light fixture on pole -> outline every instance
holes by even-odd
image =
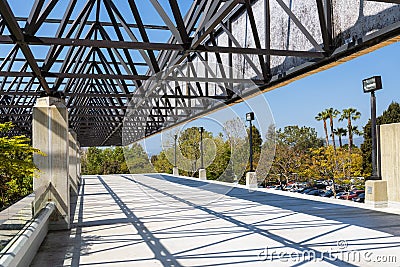
[[[375,91],[382,89],[382,83],[381,76],[373,76],[362,81],[364,93],[371,93],[371,127],[372,149],[372,174],[369,180],[382,180],[378,173],[377,162],[377,144],[376,121],[376,102]]]
[[[175,135],[174,136],[174,167],[177,167],[177,137],[179,136]]]
[[[202,127],[198,128],[200,129],[200,150],[201,156],[200,154],[201,160],[201,164],[200,169],[204,169],[203,151],[203,136],[204,128]]]
[[[246,120],[249,121],[250,125],[249,135],[250,151],[250,158],[249,156],[250,164],[250,172],[253,172],[253,157],[252,138],[252,122],[254,119],[254,112],[250,112],[246,114]]]

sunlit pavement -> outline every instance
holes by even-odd
[[[400,215],[392,214],[345,205],[300,198],[289,195],[248,190],[241,187],[230,187],[226,185],[163,175],[105,175],[101,176],[84,176],[79,194],[71,231],[50,232],[33,262],[34,266],[230,266],[400,266]]]

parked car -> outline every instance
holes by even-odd
[[[299,189],[297,185],[295,184],[290,184],[286,186],[285,189],[286,191],[295,192]]]
[[[290,184],[285,186],[285,190],[289,191],[294,187],[292,186],[294,185]]]
[[[341,196],[345,194],[347,194],[347,192],[343,191],[340,192],[336,194],[336,198],[336,199],[340,199]],[[334,196],[331,196],[331,198],[335,198]]]
[[[316,189],[314,188],[308,188],[306,189],[299,193],[306,194],[307,194],[311,191]]]
[[[334,196],[334,194],[332,190],[328,190],[326,191],[320,196],[325,197],[330,197]]]
[[[302,187],[300,188],[296,191],[297,193],[301,193],[307,189],[310,189],[310,187]]]
[[[284,190],[284,186],[282,185],[278,185],[273,189],[278,190]]]
[[[326,184],[322,183],[318,183],[313,186],[316,187],[318,189],[325,189],[326,188]]]
[[[312,190],[306,194],[309,195],[320,196],[325,193],[324,191],[319,189],[314,189],[316,190]]]
[[[365,201],[365,193],[362,193],[358,195],[358,197],[353,198],[354,203],[355,202],[364,203]]]
[[[332,198],[334,195],[334,194],[332,190],[328,190],[321,196],[326,197]],[[343,192],[342,190],[336,190],[336,194],[337,198],[344,193]]]
[[[350,191],[348,194],[344,194],[340,196],[340,199],[351,200],[354,198],[358,197],[361,193],[365,193],[365,191],[363,190],[352,190],[354,191]]]

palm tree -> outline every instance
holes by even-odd
[[[325,135],[326,137],[326,146],[330,145],[329,144],[329,141],[327,127],[326,121],[329,117],[329,115],[324,111],[320,112],[319,112],[315,118],[317,121],[321,121],[322,120],[323,122]]]
[[[340,128],[340,127],[334,130],[334,135],[335,133],[338,137],[339,139],[339,143],[341,149],[343,145],[342,144],[342,137],[346,136],[347,134],[347,130],[344,128]]]
[[[349,139],[349,150],[351,153],[351,151],[353,144],[353,130],[352,121],[355,120],[359,119],[361,117],[361,113],[354,108],[347,108],[349,109],[344,109],[340,118],[339,117],[339,121],[347,120],[347,127]]]
[[[337,109],[329,108],[330,109],[326,109],[325,111],[329,117],[330,121],[330,127],[332,140],[334,149],[336,149],[335,139],[334,130],[333,119],[337,117],[340,113]]]
[[[352,126],[352,133],[354,137],[354,135],[358,136],[362,136],[364,133],[362,131],[358,130],[358,126]]]

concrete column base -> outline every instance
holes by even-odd
[[[367,180],[365,184],[365,204],[376,208],[381,208],[388,207],[388,200],[387,185],[387,181],[379,180]]]
[[[179,171],[178,167],[173,167],[173,175],[175,176],[179,176]]]
[[[202,180],[207,180],[206,173],[206,169],[199,169],[199,179]]]
[[[247,172],[246,175],[246,187],[249,188],[258,188],[258,186],[256,172]]]

